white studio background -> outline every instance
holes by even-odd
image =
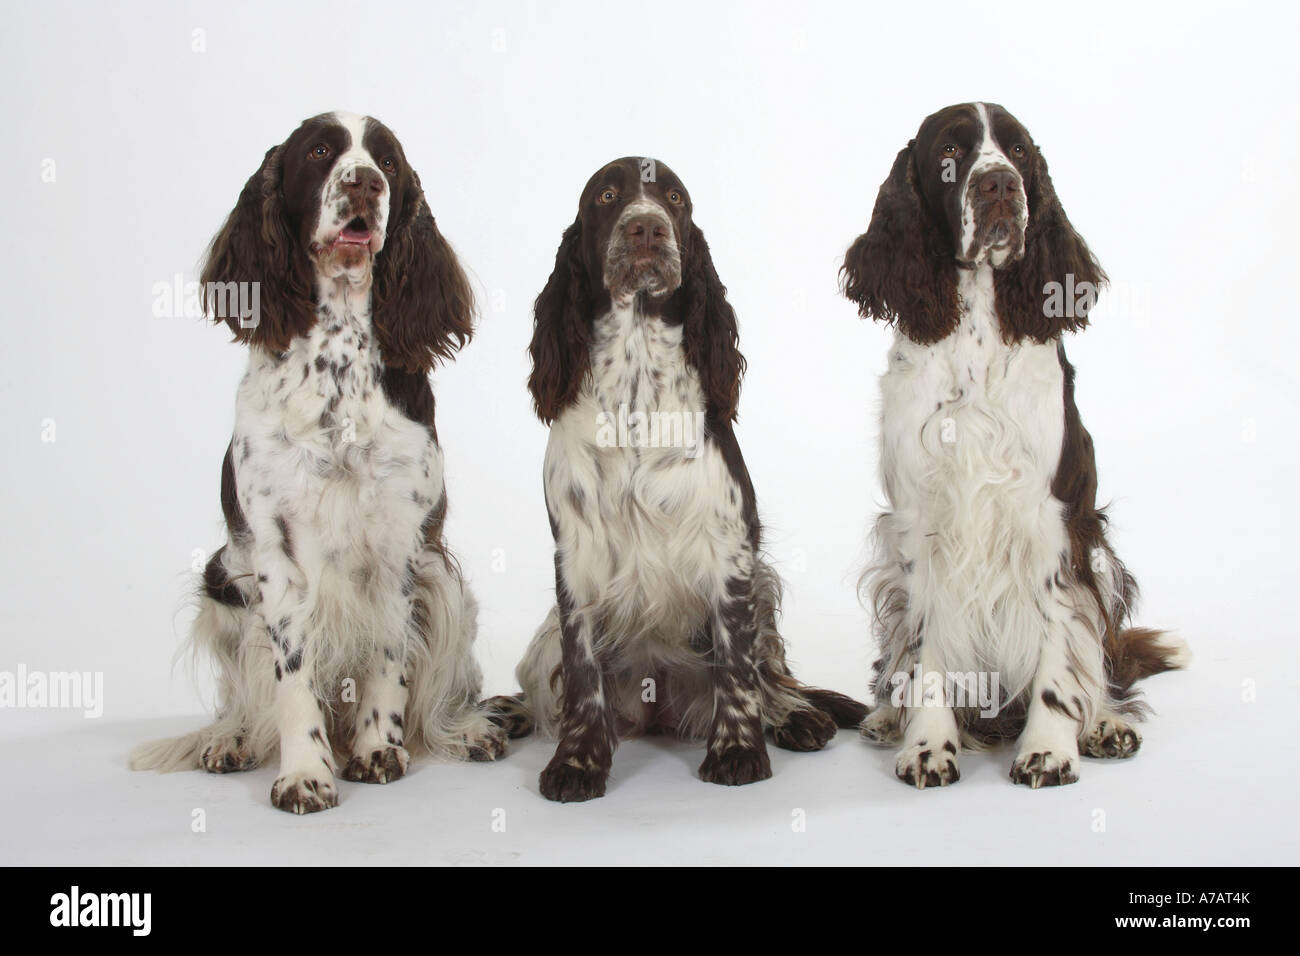
[[[192,555],[220,546],[219,474],[244,355],[225,333],[191,317],[154,315],[155,285],[193,277],[202,252],[264,154],[307,116],[334,108],[373,114],[394,128],[422,179],[437,220],[475,279],[483,312],[474,342],[433,376],[452,507],[447,532],[481,602],[479,650],[489,693],[514,690],[513,667],[553,599],[553,557],[539,478],[546,431],[533,417],[525,385],[532,307],[589,173],[617,155],[654,155],[683,176],[739,317],[748,364],[739,431],[774,558],[787,581],[784,629],[799,676],[864,697],[872,652],[855,585],[875,509],[877,382],[891,333],[862,321],[837,291],[837,270],[896,154],[929,111],[972,98],[1002,103],[1027,125],[1048,158],[1059,197],[1113,280],[1087,332],[1066,342],[1079,374],[1079,407],[1098,448],[1102,501],[1112,501],[1114,543],[1145,591],[1139,622],[1180,629],[1197,655],[1195,693],[1179,694],[1181,675],[1150,681],[1148,693],[1202,775],[1216,776],[1213,755],[1195,749],[1205,724],[1217,727],[1216,747],[1252,751],[1261,787],[1278,786],[1294,768],[1297,611],[1297,321],[1293,297],[1298,222],[1296,12],[1290,5],[1187,3],[1002,4],[746,3],[3,3],[0,173],[6,186],[4,358],[0,361],[3,574],[0,578],[0,670],[103,671],[104,722],[137,721],[146,732],[175,733],[199,724],[211,687],[170,666],[192,612]],[[31,739],[82,719],[64,712],[0,712],[0,741]],[[1295,852],[1297,827],[1291,823],[1263,847]],[[865,763],[879,759],[842,734],[836,745]],[[1122,772],[1143,775],[1146,752]],[[123,768],[126,740],[110,757]]]

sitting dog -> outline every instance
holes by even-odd
[[[881,474],[889,509],[876,521],[876,561],[863,580],[876,616],[881,651],[874,686],[877,705],[862,727],[866,737],[900,744],[896,776],[920,788],[948,785],[959,778],[959,745],[1020,737],[1010,777],[1033,788],[1075,782],[1081,752],[1096,757],[1129,757],[1141,742],[1130,721],[1143,710],[1131,686],[1141,677],[1187,663],[1187,646],[1173,635],[1125,626],[1138,592],[1105,537],[1105,515],[1096,505],[1097,475],[1091,438],[1081,423],[1062,335],[1083,328],[1104,274],[1058,202],[1044,159],[1026,129],[1009,112],[993,104],[967,103],[929,116],[896,160],[878,195],[868,230],[849,248],[842,271],[844,292],[868,316],[893,324],[897,332],[882,383]],[[971,699],[981,678],[995,678],[1000,700],[991,708]]]
[[[577,218],[564,232],[552,275],[536,301],[530,388],[538,416],[551,426],[542,479],[555,545],[557,603],[535,637],[517,671],[528,709],[560,742],[540,781],[541,794],[554,801],[581,801],[603,795],[619,736],[662,731],[708,742],[699,777],[718,784],[743,785],[771,776],[764,731],[781,747],[805,751],[823,748],[839,726],[857,726],[867,708],[841,695],[803,686],[790,675],[776,623],[780,581],[762,557],[754,491],[733,430],[744,364],[735,319],[682,181],[662,163],[625,157],[601,167],[582,190]],[[498,703],[521,723],[517,700]]]
[[[208,311],[250,346],[248,368],[237,392],[234,430],[221,474],[221,499],[228,539],[207,564],[191,640],[217,662],[220,698],[216,722],[198,733],[142,746],[132,756],[133,767],[173,770],[201,767],[216,773],[252,768],[280,753],[280,773],[271,790],[272,805],[297,814],[318,811],[337,804],[336,768],[347,780],[386,784],[407,772],[409,747],[458,758],[494,759],[504,752],[505,734],[479,705],[480,672],[472,656],[477,608],[442,537],[447,504],[429,373],[436,360],[449,358],[472,334],[473,296],[457,258],[438,230],[417,176],[393,132],[373,118],[330,112],[305,121],[284,143],[269,150],[210,249],[201,279]]]

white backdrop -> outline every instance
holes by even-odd
[[[0,524],[0,669],[103,671],[105,720],[168,733],[195,725],[208,697],[169,664],[191,617],[192,555],[220,545],[219,471],[245,355],[224,333],[190,317],[154,315],[154,287],[193,270],[261,155],[308,115],[335,108],[373,114],[395,129],[422,178],[437,219],[475,279],[483,309],[476,339],[434,378],[451,505],[448,534],[482,603],[479,649],[489,693],[513,690],[513,666],[553,598],[551,545],[539,478],[546,431],[532,416],[525,386],[531,309],[588,174],[617,155],[655,155],[683,176],[739,317],[748,363],[739,430],[775,561],[788,582],[784,629],[800,677],[863,697],[872,653],[854,587],[876,506],[876,383],[891,333],[858,320],[835,286],[845,247],[866,227],[878,185],[927,112],[972,98],[1002,103],[1023,121],[1047,155],[1060,200],[1116,284],[1094,311],[1094,327],[1066,344],[1079,373],[1079,406],[1098,447],[1102,500],[1113,500],[1113,539],[1146,593],[1140,622],[1181,629],[1198,657],[1194,671],[1150,683],[1160,714],[1148,734],[1180,734],[1177,762],[1213,779],[1290,780],[1295,762],[1297,574],[1295,284],[1298,131],[1293,6],[1201,3],[1087,5],[1007,4],[737,3],[33,4],[4,1],[0,96],[7,226],[0,239],[6,278]],[[85,721],[64,712],[0,712],[0,737],[16,745]],[[1224,845],[1224,859],[1296,852],[1294,815],[1269,839]],[[842,759],[871,768],[865,788],[889,788],[886,758],[841,734]],[[1147,753],[1109,778],[1149,793],[1160,784]],[[533,798],[544,745],[509,779]],[[1241,767],[1216,766],[1204,743],[1209,727]],[[669,765],[697,801],[708,797],[683,758]],[[106,779],[121,771],[130,733],[115,741]],[[238,793],[269,816],[261,785]],[[1011,786],[991,773],[995,804]],[[0,847],[24,858],[6,832]]]

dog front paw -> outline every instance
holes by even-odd
[[[383,784],[394,781],[404,776],[409,765],[409,754],[403,746],[387,746],[372,750],[366,755],[359,754],[352,756],[341,775],[349,781],[379,784]]]
[[[702,781],[729,786],[739,786],[770,778],[772,774],[769,758],[765,748],[732,747],[719,752],[710,751],[699,768],[699,775]]]
[[[901,751],[896,760],[895,773],[900,780],[919,789],[941,787],[956,783],[960,778],[957,743],[950,740],[937,745],[922,741]]]
[[[601,767],[579,767],[563,760],[555,759],[544,769],[539,778],[540,792],[546,799],[562,803],[581,802],[604,796],[609,770]]]
[[[1075,757],[1047,751],[1021,752],[1015,760],[1010,772],[1010,777],[1015,783],[1027,785],[1034,789],[1047,786],[1059,786],[1071,784],[1078,780]]]
[[[310,773],[297,772],[282,775],[274,782],[271,792],[271,804],[279,809],[296,814],[312,813],[338,806],[338,791],[333,779],[320,777]]]

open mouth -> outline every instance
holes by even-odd
[[[349,221],[345,226],[335,241],[335,245],[369,245],[371,238],[371,230],[362,218],[358,216]]]

